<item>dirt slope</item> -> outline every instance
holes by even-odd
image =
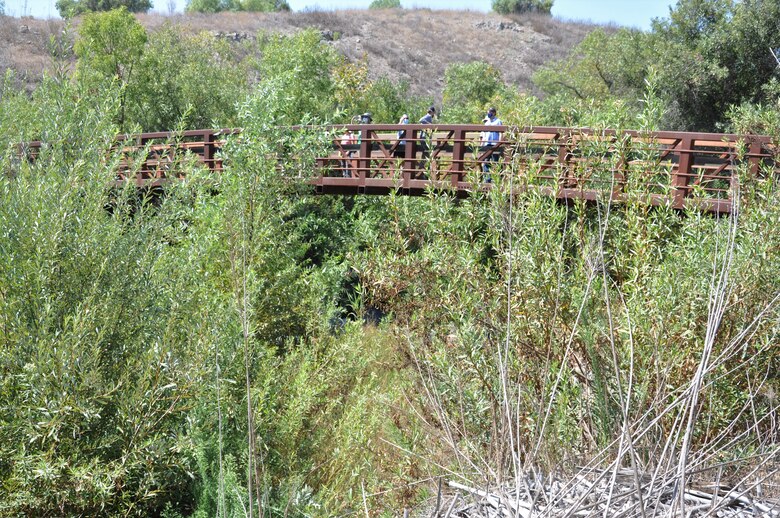
[[[352,61],[367,56],[372,77],[386,76],[410,81],[413,93],[440,96],[446,67],[449,63],[479,60],[489,62],[501,70],[505,80],[525,90],[532,90],[531,75],[542,63],[565,56],[594,26],[562,22],[545,16],[531,15],[508,18],[493,14],[468,11],[436,11],[426,9],[319,11],[296,13],[234,13],[179,15],[146,14],[137,17],[148,30],[153,30],[167,23],[180,24],[195,32],[205,30],[235,41],[252,40],[259,32],[288,34],[311,26],[321,31],[326,40]],[[59,36],[66,26],[62,20],[0,17],[0,72],[12,67],[30,89],[39,80],[44,70],[56,65],[49,52],[50,36]]]

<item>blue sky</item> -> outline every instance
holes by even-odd
[[[555,0],[553,13],[556,17],[574,20],[590,20],[597,23],[613,23],[645,29],[649,29],[652,18],[668,16],[670,4],[676,3],[670,0]],[[54,0],[5,0],[7,14],[15,16],[30,15],[41,18],[54,17],[58,16]],[[491,0],[400,0],[404,7],[424,7],[436,9],[467,9],[477,11],[490,11]],[[287,0],[294,10],[317,7],[323,10],[353,8],[366,8],[371,0]],[[153,0],[155,4],[154,11],[167,12],[167,0]],[[178,10],[182,10],[187,0],[175,0]]]

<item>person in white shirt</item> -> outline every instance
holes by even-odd
[[[406,141],[405,139],[406,135],[406,130],[398,130],[397,134],[398,140],[393,156],[397,158],[401,158],[405,157]],[[407,114],[403,114],[398,123],[399,125],[408,124],[409,122],[409,117]]]
[[[497,147],[500,142],[501,137],[499,132],[486,130],[481,133],[481,144],[480,149],[481,155],[488,151],[491,151],[482,163],[482,169],[485,176],[484,181],[488,183],[492,181],[490,174],[491,162],[498,162],[501,155],[501,149]],[[486,126],[501,126],[502,122],[497,116],[496,108],[492,107],[488,110],[486,118],[482,120]]]

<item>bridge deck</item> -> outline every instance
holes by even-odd
[[[483,125],[391,125],[373,124],[324,127],[332,134],[332,151],[316,160],[317,175],[311,182],[316,192],[323,194],[384,194],[421,195],[431,189],[450,190],[461,196],[508,181],[509,171],[517,171],[512,183],[519,189],[533,189],[561,199],[595,200],[609,198],[619,201],[625,198],[628,186],[651,204],[670,205],[679,210],[692,205],[708,211],[726,213],[732,210],[731,194],[739,182],[739,170],[745,167],[753,178],[777,173],[776,146],[765,136],[672,132],[599,131],[579,128],[539,127],[535,128],[489,127],[501,136],[494,147],[483,147]],[[140,185],[154,185],[179,176],[176,165],[181,158],[189,156],[216,172],[223,168],[221,150],[227,137],[240,130],[194,130],[176,134],[165,132],[134,135],[117,139],[126,156],[117,175],[118,183],[133,179]],[[41,143],[36,142],[26,145],[26,152],[35,156]],[[148,150],[138,164],[132,158],[142,149]],[[483,163],[490,166],[489,178],[482,172]]]

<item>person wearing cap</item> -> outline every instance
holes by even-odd
[[[498,147],[501,137],[498,131],[486,130],[480,133],[481,143],[480,149],[482,157],[487,153],[482,165],[482,169],[485,176],[484,182],[490,183],[492,180],[489,173],[491,166],[490,162],[498,162],[501,155],[501,151]],[[502,122],[497,116],[497,112],[494,107],[490,107],[485,118],[483,119],[483,123],[487,126],[501,126]]]
[[[431,124],[433,123],[433,119],[436,115],[436,110],[434,106],[430,106],[427,112],[419,121],[420,124]]]
[[[427,160],[430,156],[430,150],[427,141],[428,136],[425,131],[420,131],[419,136],[418,146],[421,151],[421,156],[422,160],[419,166],[420,169],[425,169]],[[436,111],[435,106],[431,105],[424,116],[419,119],[419,124],[433,124],[433,119],[436,115]]]

